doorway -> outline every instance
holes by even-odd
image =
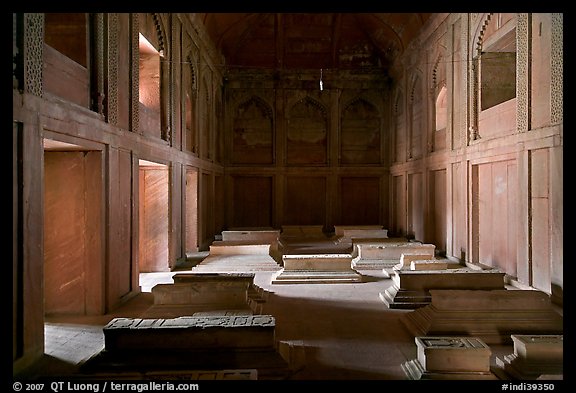
[[[103,280],[104,255],[102,226],[103,216],[102,151],[87,150],[81,146],[48,139],[44,139],[44,297],[45,315],[71,314],[76,315],[99,315],[104,311]]]
[[[155,162],[139,159],[138,202],[139,247],[138,251],[139,261],[138,265],[140,273],[171,271],[169,261],[169,170],[167,165]]]

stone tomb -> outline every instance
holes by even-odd
[[[382,226],[374,225],[365,225],[363,226],[335,226],[335,235],[337,238],[337,242],[342,243],[348,242],[349,243],[356,239],[372,239],[370,240],[383,239],[388,238],[387,229],[383,229]]]
[[[196,314],[209,311],[215,315],[220,314],[224,311],[235,311],[243,313],[247,312],[260,314],[268,296],[268,292],[254,284],[255,273],[178,273],[173,276],[174,284],[159,284],[151,289],[154,296],[154,304],[147,314],[148,316],[167,317]]]
[[[202,260],[202,262],[192,268],[192,271],[197,272],[213,273],[266,271],[278,271],[281,267],[270,253],[271,244],[254,244],[243,241],[226,241],[225,240],[212,242],[208,256]]]
[[[251,309],[256,313],[262,313],[262,306],[266,301],[268,297],[268,293],[265,289],[254,284],[255,273],[178,273],[173,276],[174,283],[191,283],[199,281],[208,282],[214,281],[215,283],[224,282],[240,282],[245,281],[247,284],[246,298]]]
[[[105,340],[105,349],[109,351],[117,351],[138,350],[144,348],[148,350],[176,350],[181,351],[205,349],[215,350],[246,349],[269,349],[275,347],[275,318],[270,315],[246,315],[244,316],[186,316],[168,319],[115,318],[103,328]]]
[[[431,337],[414,337],[417,348],[417,358],[401,365],[409,379],[415,380],[424,379],[455,380],[498,379],[490,370],[491,349],[481,340],[475,337],[429,336]]]
[[[261,255],[270,255],[270,244],[266,243],[259,244],[249,243],[242,241],[228,241],[222,240],[220,241],[213,241],[209,248],[209,255],[247,255],[245,254],[254,255],[252,254]]]
[[[535,380],[543,376],[547,377],[552,375],[563,376],[563,335],[532,335],[512,334],[511,338],[514,344],[514,353],[503,357],[496,357],[496,364],[510,379],[525,380]]]
[[[444,270],[448,269],[448,264],[445,262],[437,260],[414,260],[410,262],[410,270],[414,271],[418,271],[427,270],[425,271],[434,270]]]
[[[145,312],[145,317],[172,317],[190,315],[200,311],[235,310],[254,311],[249,298],[248,291],[253,284],[254,274],[246,273],[184,273],[175,275],[173,284],[158,284],[151,288],[155,303]]]
[[[411,269],[411,264],[413,261],[430,260],[430,255],[428,254],[402,254],[400,258],[400,262],[397,264],[393,266],[393,271],[405,269],[417,270],[415,269]],[[435,270],[437,269],[432,269]]]
[[[283,225],[281,235],[283,237],[294,237],[301,238],[299,237],[310,238],[327,238],[323,230],[323,225]]]
[[[280,230],[227,230],[221,232],[222,237],[222,241],[227,241],[244,242],[252,244],[270,244],[271,248],[278,249],[278,240],[280,236]]]
[[[272,277],[271,284],[319,283],[350,283],[362,281],[362,276],[351,267],[352,256],[348,254],[305,254],[301,255],[283,255],[283,268],[277,275]]]
[[[236,242],[236,244],[240,244],[244,243],[247,245],[253,245],[269,244],[269,254],[276,260],[280,260],[281,256],[279,252],[279,244],[280,230],[275,230],[271,229],[269,230],[246,229],[242,230],[227,230],[221,232],[222,241],[227,242]]]
[[[488,344],[512,344],[511,334],[544,335],[552,335],[563,334],[563,319],[552,307],[549,296],[545,293],[534,290],[508,290],[504,289],[484,290],[442,290],[435,289],[430,290],[431,298],[431,304],[403,315],[401,320],[413,336],[437,336],[450,335],[471,336],[479,338]]]
[[[431,299],[430,290],[435,289],[457,289],[490,290],[505,289],[504,274],[496,269],[479,270],[468,268],[461,268],[459,269],[431,270],[395,270],[392,279],[394,284],[379,294],[380,299],[391,309],[414,309],[426,306],[430,303]]]
[[[380,225],[335,225],[334,227],[335,231],[334,233],[336,237],[343,237],[346,230],[382,230],[384,226]]]
[[[174,372],[179,379],[186,379],[190,369],[202,373],[227,370],[250,371],[253,379],[257,375],[258,379],[285,379],[290,372],[289,366],[278,351],[275,335],[275,318],[270,315],[238,315],[234,316],[188,316],[166,319],[114,318],[103,329],[105,345],[103,350],[83,364],[81,372],[85,375],[109,375],[113,377],[124,374],[137,372],[146,375],[164,375]]]
[[[426,255],[426,259],[434,259],[435,245],[404,241],[382,242],[378,242],[353,242],[354,249],[353,252],[355,257],[352,261],[352,267],[359,270],[381,270],[388,274],[400,261],[402,254],[411,254]]]

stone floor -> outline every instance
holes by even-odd
[[[378,296],[392,284],[392,280],[380,271],[361,271],[364,280],[359,283],[271,285],[272,271],[255,271],[255,284],[270,292],[262,313],[276,317],[276,340],[293,345],[299,355],[298,369],[288,378],[292,380],[407,380],[401,365],[405,362],[416,358],[416,347],[414,339],[398,318],[410,310],[388,309]],[[140,274],[141,292],[112,314],[94,317],[56,317],[46,318],[45,329],[45,357],[22,377],[36,378],[72,375],[77,372],[79,365],[104,348],[103,326],[115,317],[139,317],[153,304],[150,288],[157,283],[170,283],[175,272],[192,270],[184,265],[174,272]],[[493,345],[491,361],[495,365],[496,358],[513,353],[513,346]]]

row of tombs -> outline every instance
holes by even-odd
[[[563,318],[553,307],[547,294],[534,290],[512,290],[505,288],[505,275],[497,269],[469,266],[438,256],[434,245],[401,238],[388,238],[387,230],[379,226],[337,226],[329,237],[322,232],[322,226],[303,226],[283,226],[281,230],[265,228],[241,228],[225,231],[212,243],[208,256],[189,271],[172,275],[173,283],[157,284],[152,288],[153,304],[141,318],[114,318],[103,328],[105,341],[104,349],[84,364],[81,370],[84,376],[108,378],[112,376],[139,379],[169,378],[188,379],[288,379],[302,364],[302,354],[297,346],[276,340],[274,316],[262,312],[270,293],[254,283],[255,274],[260,271],[272,272],[271,284],[299,284],[362,283],[364,271],[376,271],[394,282],[378,295],[386,307],[413,310],[402,315],[401,321],[414,337],[418,357],[401,365],[407,379],[478,379],[513,380],[563,379]],[[514,344],[513,354],[496,358],[496,366],[491,361],[491,344]]]

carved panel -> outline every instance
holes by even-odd
[[[24,82],[24,91],[41,97],[43,94],[43,77],[42,73],[43,61],[43,48],[44,26],[44,15],[40,13],[26,13],[24,16],[24,74],[23,78]]]
[[[108,23],[108,38],[107,49],[108,53],[107,60],[108,69],[107,76],[107,95],[106,99],[107,105],[106,109],[107,113],[108,122],[112,124],[118,124],[118,15],[115,13],[111,13],[107,15]]]
[[[139,132],[139,21],[137,12],[130,15],[131,30],[130,28],[131,40],[131,65],[130,69],[131,77],[131,86],[132,86],[130,98],[130,128],[132,132]]]
[[[93,110],[100,114],[104,114],[104,107],[105,91],[104,82],[105,46],[105,27],[104,14],[100,13],[94,14],[95,36],[95,54],[94,52],[96,68],[95,72],[96,74],[96,85],[93,89],[93,100],[91,105]]]
[[[531,24],[530,15],[526,13],[517,14],[516,41],[516,90],[517,106],[516,123],[518,132],[524,132],[530,130],[530,78],[530,28]]]
[[[552,125],[563,121],[563,13],[553,13],[552,15],[551,62],[551,119]]]
[[[154,26],[156,30],[156,34],[158,39],[158,51],[162,53],[165,49],[165,44],[166,40],[163,27],[162,27],[160,14],[156,13],[152,13],[153,23],[154,21]]]
[[[169,124],[166,131],[167,133],[166,138],[171,146],[173,145],[174,141],[175,119],[176,109],[174,93],[176,88],[175,81],[176,76],[175,61],[177,55],[177,51],[173,49],[182,43],[178,42],[179,35],[178,32],[178,25],[176,22],[177,18],[172,14],[170,14],[171,33],[170,36],[170,46],[168,52],[169,57],[172,61],[170,63],[169,80],[169,84],[168,88],[169,92],[169,101],[167,105],[169,117]]]
[[[465,86],[468,86],[468,66],[469,62],[464,63],[467,64],[460,67],[460,84],[461,88],[460,91],[463,96],[461,96],[459,112],[460,113],[459,124],[459,136],[457,141],[455,141],[455,147],[460,147],[466,143],[469,123],[469,110],[465,103],[470,99],[469,95],[469,89],[464,89]],[[468,59],[471,55],[467,53],[469,32],[468,22],[465,18],[461,18],[457,26],[460,28],[460,36],[456,38],[460,40],[459,46],[460,50],[459,54],[459,59]]]
[[[22,49],[21,47],[22,43],[20,38],[18,32],[21,28],[22,18],[20,14],[14,13],[12,15],[13,37],[13,54],[12,58],[13,76],[13,89],[20,88],[22,75],[21,74],[21,63]]]

